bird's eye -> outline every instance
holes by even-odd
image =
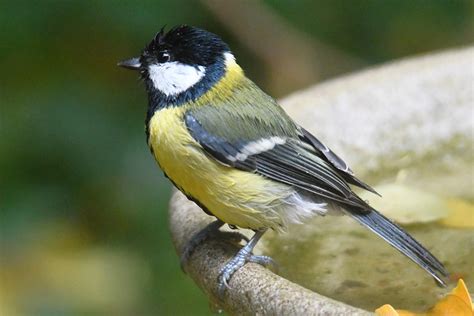
[[[157,55],[157,61],[160,63],[164,63],[169,61],[170,59],[170,54],[168,52],[164,51],[159,51]]]

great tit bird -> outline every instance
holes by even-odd
[[[226,43],[213,33],[191,26],[181,25],[166,32],[162,29],[144,49],[139,57],[120,62],[119,66],[139,71],[146,87],[149,103],[146,118],[146,136],[148,144],[159,166],[176,187],[208,213],[218,219],[207,230],[218,229],[225,224],[253,230],[255,234],[239,252],[222,269],[218,280],[221,293],[227,286],[232,274],[247,262],[270,263],[270,257],[252,255],[253,247],[268,229],[283,231],[290,223],[300,223],[313,216],[336,212],[348,215],[382,238],[425,270],[441,285],[445,285],[446,269],[431,253],[400,227],[370,206],[352,190],[351,185],[376,193],[372,188],[357,178],[345,162],[312,134],[294,122],[275,101],[246,76]],[[205,239],[206,231],[197,237],[194,245]]]

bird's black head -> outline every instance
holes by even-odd
[[[227,44],[216,35],[205,30],[190,26],[182,25],[173,28],[166,33],[163,29],[159,32],[155,36],[145,48],[139,58],[133,58],[119,63],[119,65],[130,69],[139,70],[148,90],[150,105],[153,111],[159,108],[178,105],[196,99],[208,90],[226,73],[226,63],[235,60]]]
[[[140,62],[145,65],[157,63],[173,62],[174,61],[182,64],[196,66],[209,66],[222,59],[225,52],[230,52],[228,45],[221,40],[218,36],[205,30],[190,26],[182,25],[173,28],[166,33],[163,27],[145,48],[140,58]]]

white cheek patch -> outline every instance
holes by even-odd
[[[154,64],[149,66],[149,76],[153,83],[154,87],[163,93],[168,96],[175,95],[185,91],[200,81],[205,76],[205,69],[202,65],[197,67],[184,64],[175,61],[173,62],[168,62],[161,64]]]

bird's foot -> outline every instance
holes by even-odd
[[[181,269],[185,272],[184,268],[193,253],[198,246],[208,239],[220,233],[220,237],[226,238],[234,243],[237,243],[243,240],[247,242],[250,240],[247,237],[237,232],[222,232],[218,229],[223,226],[224,222],[217,220],[208,225],[204,228],[195,234],[188,242],[185,246],[180,258]]]
[[[263,255],[251,255],[249,258],[248,262],[256,263],[261,265],[265,267],[270,267],[271,265],[271,269],[274,270],[278,269],[278,265],[276,263],[271,257]]]
[[[263,232],[257,232],[255,236],[241,249],[238,252],[221,270],[219,274],[218,281],[218,297],[223,298],[226,288],[230,288],[229,282],[235,272],[239,270],[242,267],[248,262],[256,263],[266,267],[269,266],[276,268],[277,266],[271,257],[267,256],[257,255],[253,255],[252,251],[256,243],[260,238]]]
[[[269,266],[276,267],[276,264],[273,259],[267,256],[254,255],[246,252],[242,252],[243,248],[232,259],[221,269],[218,280],[218,295],[222,298],[226,289],[226,288],[230,288],[229,282],[234,273],[242,267],[248,262],[256,263],[266,267]]]

